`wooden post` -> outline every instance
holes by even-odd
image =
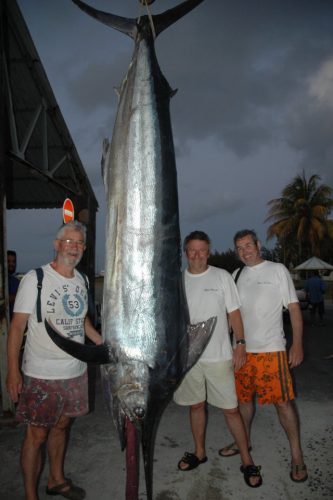
[[[7,338],[9,321],[8,320],[8,291],[7,268],[6,262],[7,256],[5,250],[5,237],[6,233],[5,228],[5,215],[6,211],[5,206],[5,199],[3,187],[3,183],[0,181],[0,235],[3,235],[0,239],[0,375],[1,383],[2,409],[4,414],[14,414],[14,406],[8,396],[5,384],[7,369]],[[2,163],[0,160],[0,167],[2,167]]]
[[[5,188],[6,156],[6,151],[8,147],[8,123],[6,111],[6,93],[4,73],[5,56],[6,52],[5,44],[6,14],[5,2],[0,2],[0,375],[2,402],[2,409],[5,414],[9,414],[14,412],[14,406],[8,396],[5,384],[7,369],[7,337],[9,321],[9,312],[7,266],[6,239],[6,201]]]

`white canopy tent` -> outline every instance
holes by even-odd
[[[293,271],[299,271],[303,270],[307,271],[312,270],[333,270],[333,265],[330,264],[316,257],[311,257],[311,258],[302,263],[294,268]]]

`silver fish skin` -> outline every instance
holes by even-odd
[[[110,378],[111,394],[116,394],[126,414],[134,421],[136,416],[129,407],[139,408],[146,413],[149,377],[151,370],[168,368],[185,335],[187,321],[181,289],[181,261],[176,168],[169,111],[170,88],[160,71],[149,41],[142,39],[136,46],[130,68],[122,84],[119,105],[108,161],[104,161],[104,175],[107,197],[106,252],[103,304],[102,332],[105,342],[118,347],[118,366],[103,365],[102,375]],[[120,399],[119,388],[125,386],[127,390]],[[113,373],[116,367],[117,375],[109,373],[109,367]],[[127,362],[132,366],[129,370],[126,366]],[[179,365],[179,377],[183,370]],[[129,385],[126,374],[129,373],[130,381]],[[133,404],[128,404],[129,396]]]
[[[107,200],[105,268],[102,323],[102,332],[105,342],[115,347],[119,363],[102,366],[102,374],[106,388],[106,397],[111,396],[110,404],[115,420],[119,422],[119,407],[134,422],[146,415],[152,380],[157,381],[160,392],[169,395],[171,387],[178,383],[184,372],[188,352],[187,331],[188,317],[181,287],[181,258],[176,165],[169,108],[170,98],[174,93],[161,71],[157,61],[150,22],[146,15],[130,27],[130,19],[125,29],[121,24],[121,30],[131,34],[135,42],[134,53],[127,73],[119,89],[119,103],[111,144],[104,141],[103,174]],[[166,17],[162,13],[156,23],[157,33],[166,26]],[[115,19],[103,16],[102,21],[114,27]],[[192,7],[199,1],[183,3]]]
[[[135,43],[132,59],[127,73],[119,89],[119,103],[111,143],[106,139],[103,144],[102,168],[107,202],[105,267],[102,320],[103,345],[96,348],[103,360],[101,370],[105,399],[117,427],[122,448],[127,446],[125,420],[132,422],[141,434],[148,500],[152,500],[152,474],[154,441],[159,420],[166,405],[185,374],[198,359],[209,340],[216,324],[216,317],[189,329],[188,313],[183,291],[181,271],[181,249],[178,206],[177,175],[169,107],[170,99],[174,93],[161,71],[155,54],[154,41],[156,36],[204,0],[187,0],[162,14],[129,19],[97,10],[79,0],[71,0],[91,16],[131,37]],[[138,497],[137,487],[125,496],[129,500]],[[56,338],[57,345],[66,350],[64,339]],[[92,353],[85,358],[91,362]]]
[[[154,40],[158,34],[200,4],[204,0],[187,0],[162,14],[129,19],[94,9],[80,0],[71,0],[92,17],[134,38],[135,48],[129,69],[120,87],[118,110],[111,143],[106,139],[103,144],[102,169],[107,199],[106,252],[102,323],[103,345],[94,347],[79,345],[60,335],[52,325],[46,325],[48,334],[59,347],[82,361],[104,364],[102,370],[109,407],[117,414],[116,423],[125,415],[134,422],[145,417],[149,399],[164,402],[168,400],[186,372],[198,359],[215,329],[216,318],[212,318],[188,330],[189,318],[182,286],[180,237],[178,207],[177,176],[169,107],[170,98],[174,93],[159,68],[154,47]]]
[[[127,73],[119,89],[119,104],[111,142],[104,140],[102,167],[107,203],[105,269],[103,298],[102,333],[106,345],[110,346],[119,362],[106,364],[101,369],[104,382],[106,399],[116,421],[123,446],[125,442],[122,420],[125,415],[135,423],[145,418],[153,393],[155,406],[169,398],[188,367],[189,336],[187,335],[188,315],[181,284],[181,252],[178,207],[177,176],[169,106],[170,98],[174,93],[161,71],[155,54],[154,41],[156,36],[204,0],[188,0],[161,14],[130,19],[97,10],[79,0],[72,0],[84,11],[101,22],[130,36],[135,42],[134,53]],[[202,329],[202,347],[209,337],[209,329]]]

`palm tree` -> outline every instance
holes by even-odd
[[[267,238],[270,239],[275,236],[281,246],[284,250],[284,263],[289,264],[293,257],[293,261],[295,265],[295,256],[298,261],[311,257],[311,255],[321,256],[322,243],[326,240],[332,240],[332,221],[327,219],[333,205],[332,190],[327,184],[318,184],[321,179],[319,175],[312,175],[307,182],[304,171],[302,175],[298,175],[282,190],[281,197],[268,202],[269,214],[265,221],[274,221],[267,229]]]

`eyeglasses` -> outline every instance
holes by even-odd
[[[81,247],[85,246],[85,241],[81,240],[65,239],[57,239],[60,241],[64,243],[65,245],[70,246],[76,245]]]

